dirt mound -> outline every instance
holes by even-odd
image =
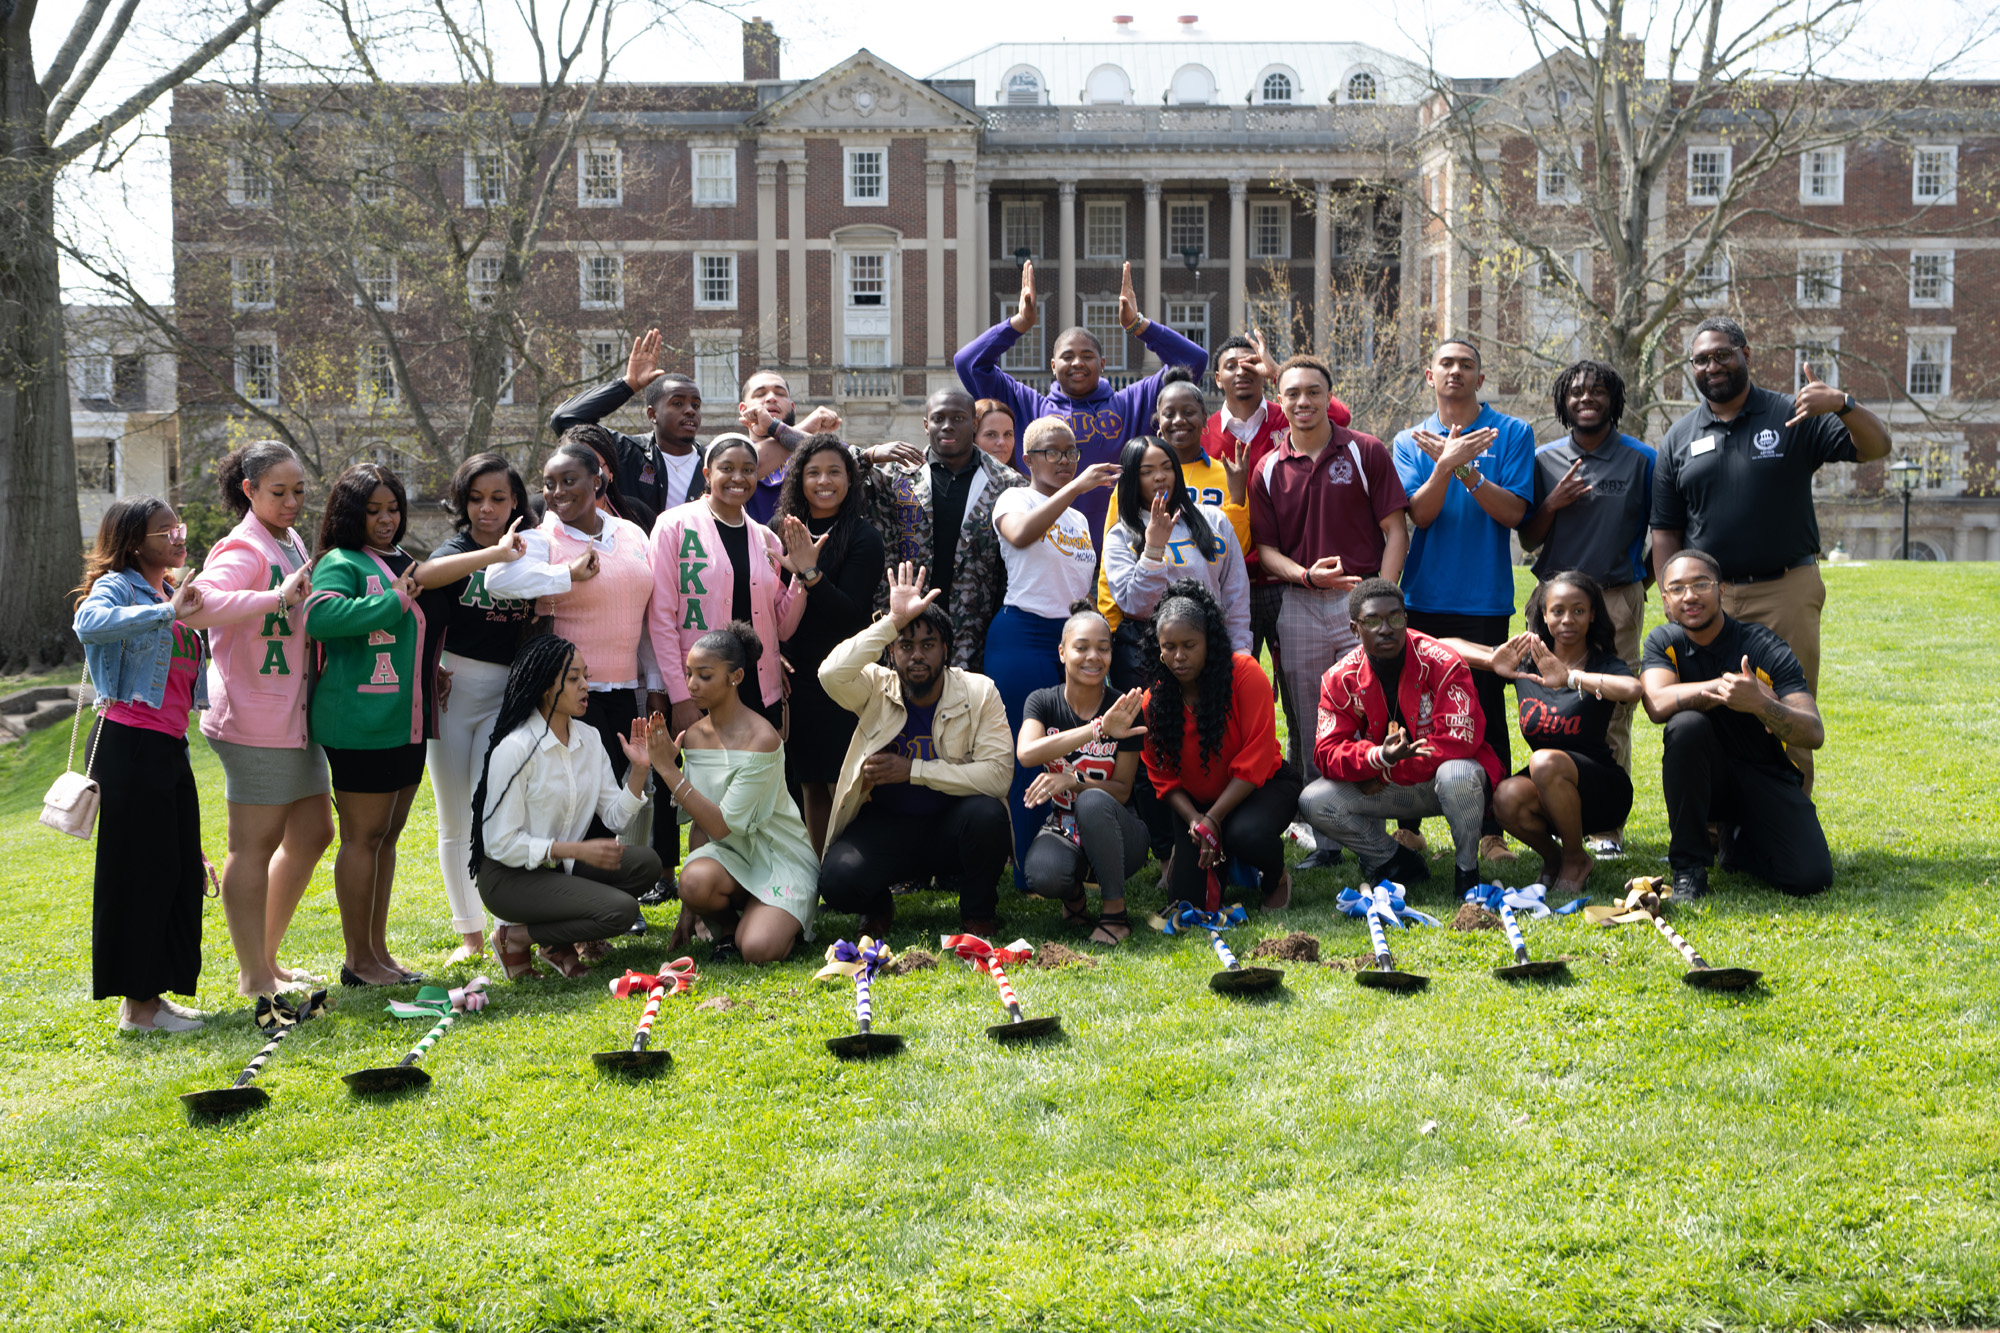
[[[1051,970],[1075,965],[1093,969],[1099,965],[1099,960],[1087,954],[1080,953],[1062,944],[1050,941],[1038,947],[1031,961],[1036,969]]]
[[[935,969],[940,963],[937,956],[923,949],[911,949],[896,954],[883,969],[891,975],[905,975],[909,973],[925,970]]]
[[[727,1012],[737,1009],[749,1009],[754,1007],[751,1002],[738,1000],[726,995],[706,999],[695,1006],[699,1010],[718,1012]]]
[[[1266,939],[1258,942],[1251,950],[1249,956],[1254,959],[1268,958],[1288,962],[1317,963],[1320,959],[1321,947],[1317,938],[1307,933],[1295,931],[1279,939]]]
[[[1499,915],[1474,903],[1465,903],[1460,907],[1449,925],[1451,929],[1458,931],[1498,930],[1501,924]]]

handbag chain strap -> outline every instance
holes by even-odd
[[[89,669],[86,661],[78,688],[78,696],[73,714],[72,735],[66,760],[66,771],[74,771],[74,753],[81,716],[85,706],[82,699],[83,686],[90,683]],[[101,728],[94,727],[91,745],[86,758],[86,766],[82,774],[87,777],[94,762],[95,751],[101,739]]]

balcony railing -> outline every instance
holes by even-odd
[[[987,111],[987,127],[990,132],[1048,136],[1124,134],[1321,134],[1339,127],[1355,125],[1357,113],[1366,114],[1382,109],[1372,105],[1351,108],[1327,106],[1204,106],[1150,107],[1115,105],[1076,107],[1002,107]]]
[[[903,370],[897,366],[884,368],[850,369],[840,372],[838,392],[842,400],[890,400],[903,398]]]
[[[920,401],[923,395],[907,393],[908,376],[929,376],[936,372],[917,367],[886,367],[848,368],[835,372],[833,388],[838,401]],[[1027,370],[1008,367],[1006,373],[1040,393],[1049,393],[1052,378],[1047,369]],[[1142,380],[1154,372],[1142,370],[1125,370],[1104,373],[1103,380],[1114,389],[1123,389]],[[1221,393],[1211,378],[1204,376],[1202,386],[1205,399],[1218,400]]]

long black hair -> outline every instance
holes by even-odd
[[[1547,590],[1554,585],[1567,585],[1584,593],[1589,601],[1592,620],[1585,634],[1586,651],[1593,656],[1617,656],[1614,629],[1602,589],[1594,578],[1583,571],[1571,570],[1557,573],[1537,584],[1526,603],[1525,617],[1527,628],[1541,638],[1546,646],[1553,647],[1553,638],[1546,621]]]
[[[492,754],[500,742],[539,713],[542,699],[552,685],[561,681],[576,650],[571,642],[553,634],[527,639],[513,661],[485,755],[472,802],[470,872],[476,877],[485,858],[484,824]],[[534,756],[531,750],[530,758],[510,776],[494,803],[502,799]]]
[[[1147,745],[1165,770],[1179,772],[1184,724],[1182,686],[1160,659],[1158,628],[1171,623],[1190,623],[1204,631],[1208,654],[1192,701],[1201,762],[1206,766],[1219,754],[1233,705],[1233,647],[1221,608],[1207,587],[1196,579],[1180,579],[1170,584],[1143,633],[1142,652],[1151,672],[1150,693],[1146,709]]]
[[[835,515],[819,560],[823,569],[839,569],[854,527],[863,521],[862,513],[865,497],[861,472],[851,450],[834,433],[817,433],[802,442],[787,461],[775,512],[777,518],[796,516],[802,524],[810,524],[811,510],[804,491],[804,471],[809,461],[819,453],[832,451],[841,458],[847,473],[848,489],[841,506]]]
[[[1167,511],[1184,523],[1198,548],[1210,562],[1222,558],[1223,544],[1189,495],[1181,463],[1175,450],[1162,439],[1147,435],[1135,438],[1122,448],[1119,460],[1121,471],[1116,487],[1120,526],[1127,531],[1123,534],[1135,552],[1143,548],[1145,528],[1150,517],[1149,503],[1142,498],[1141,467],[1147,451],[1156,447],[1164,453],[1173,469]]]
[[[521,520],[524,527],[533,527],[536,521],[530,508],[526,485],[517,468],[503,455],[490,451],[476,454],[465,460],[455,472],[449,484],[448,505],[454,527],[463,533],[470,528],[468,509],[470,487],[481,477],[494,472],[505,472],[513,498],[513,509],[508,521]]]
[[[320,529],[318,547],[321,556],[334,549],[362,550],[368,546],[366,506],[377,487],[388,487],[398,505],[399,522],[390,544],[392,548],[399,545],[408,528],[409,508],[405,488],[395,472],[384,465],[370,462],[352,465],[338,479],[328,493]]]
[[[596,423],[580,423],[566,429],[559,438],[559,450],[581,458],[574,451],[579,448],[587,451],[597,460],[598,466],[594,474],[602,483],[600,497],[607,509],[616,517],[629,517],[628,502],[620,490],[616,467],[617,461],[617,441],[608,429]]]

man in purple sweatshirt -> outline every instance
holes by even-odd
[[[1199,382],[1207,367],[1207,354],[1199,345],[1138,312],[1129,262],[1124,265],[1118,311],[1121,326],[1162,360],[1162,371],[1116,391],[1103,382],[1103,352],[1097,338],[1080,325],[1057,335],[1051,360],[1052,391],[1044,395],[999,369],[1003,357],[1036,322],[1038,304],[1032,262],[1023,265],[1019,310],[1010,320],[1000,322],[961,349],[953,360],[960,380],[975,398],[992,398],[1008,405],[1015,412],[1017,439],[1025,437],[1027,425],[1039,417],[1052,416],[1067,421],[1081,451],[1078,473],[1096,463],[1116,462],[1125,443],[1153,430],[1154,408],[1166,367],[1186,366]],[[1072,507],[1088,519],[1094,540],[1100,540],[1110,489],[1097,489],[1078,499]],[[1017,444],[1015,468],[1026,473]]]

